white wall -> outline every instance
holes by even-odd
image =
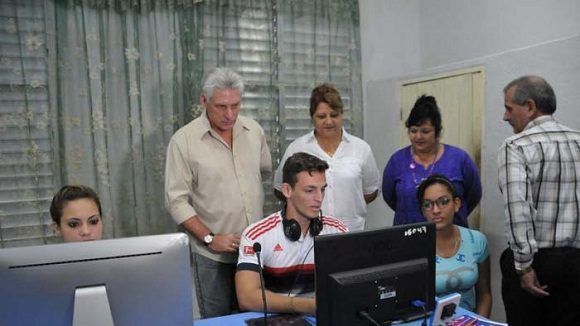
[[[505,319],[500,289],[501,279],[498,263],[499,256],[507,245],[503,232],[504,220],[503,205],[497,185],[496,151],[503,139],[511,135],[511,128],[502,120],[503,108],[502,87],[513,79],[525,74],[537,74],[546,78],[554,88],[559,102],[555,117],[573,128],[580,129],[580,115],[574,114],[580,101],[580,45],[580,2],[573,0],[553,2],[517,0],[508,1],[496,0],[478,1],[444,0],[434,1],[360,0],[365,119],[365,137],[373,149],[381,169],[398,145],[397,127],[399,115],[397,81],[408,77],[474,66],[483,66],[486,72],[482,159],[483,207],[482,230],[488,237],[492,258],[492,286],[494,301],[492,317],[498,320]],[[369,226],[390,225],[392,213],[382,202],[373,204],[369,210]]]
[[[576,34],[580,29],[580,3],[576,0],[553,1],[537,0],[487,0],[483,1],[439,0],[437,1],[421,1],[421,41],[422,49],[421,58],[423,67],[432,67],[449,63],[500,53],[506,50],[515,49],[550,41]]]
[[[394,86],[388,78],[405,75],[419,70],[420,64],[420,27],[418,23],[420,16],[420,0],[398,0],[394,1],[372,0],[360,0],[363,89],[364,105],[364,128],[365,138],[372,148],[380,170],[385,166],[391,153],[397,149],[399,136],[397,129],[399,116],[399,112],[395,109],[398,105]],[[392,225],[393,214],[380,196],[368,208],[367,228]]]

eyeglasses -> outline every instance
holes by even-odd
[[[428,200],[424,200],[421,205],[421,206],[423,210],[432,210],[434,207],[434,205],[438,205],[436,206],[441,209],[449,204],[451,200],[449,197],[441,197],[434,201]]]

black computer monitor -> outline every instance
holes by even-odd
[[[433,223],[419,223],[372,230],[319,236],[315,238],[315,258],[317,325],[369,325],[369,317],[380,323],[396,320],[409,320],[425,316],[424,312],[433,310],[435,302],[435,228]],[[413,305],[415,300],[425,303],[424,307]]]
[[[190,263],[189,238],[184,234],[173,234],[149,236],[4,249],[0,249],[0,325],[105,325],[113,323],[118,326],[127,325],[193,325],[192,302],[192,279]]]

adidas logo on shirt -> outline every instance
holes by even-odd
[[[282,246],[278,243],[274,248],[273,251],[275,252],[279,252],[283,251],[283,250]]]

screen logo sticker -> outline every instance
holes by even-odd
[[[396,289],[393,287],[378,286],[377,288],[380,300],[382,300],[396,297]]]

